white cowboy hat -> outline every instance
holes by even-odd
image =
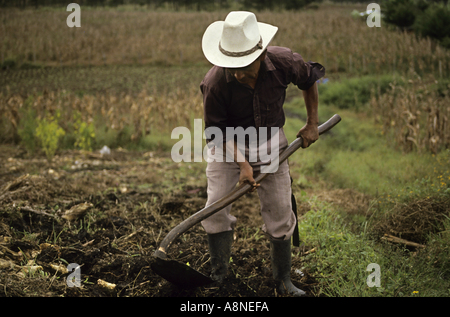
[[[257,22],[256,17],[253,13],[242,11],[234,11],[229,13],[224,21],[217,21],[208,26],[202,38],[202,46],[203,52],[208,61],[217,66],[231,68],[238,68],[247,66],[256,60],[264,51],[276,33],[279,28],[265,23]]]

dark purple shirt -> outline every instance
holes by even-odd
[[[259,127],[275,127],[282,128],[285,123],[285,117],[283,109],[287,88],[290,83],[297,85],[299,89],[306,90],[325,74],[325,68],[320,64],[313,62],[305,62],[301,55],[283,47],[268,46],[266,57],[261,66],[255,88],[239,83],[225,68],[214,66],[208,71],[200,85],[203,96],[205,128],[212,127],[217,127],[222,130],[224,137],[226,127],[241,127],[246,128],[252,126],[258,130]],[[208,141],[210,136],[206,135]]]

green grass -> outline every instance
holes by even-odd
[[[450,218],[446,217],[439,232],[427,232],[426,248],[412,251],[400,245],[394,245],[378,239],[374,228],[398,211],[400,206],[407,206],[423,199],[446,201],[450,195],[450,171],[448,167],[450,151],[435,155],[415,152],[404,154],[391,146],[370,115],[370,111],[357,111],[367,107],[367,100],[360,104],[354,103],[348,107],[333,101],[331,92],[352,91],[357,95],[364,90],[357,86],[357,78],[329,85],[320,97],[319,118],[322,123],[337,112],[343,120],[308,149],[299,151],[290,158],[291,173],[297,186],[318,190],[323,190],[320,180],[327,183],[331,188],[351,188],[374,197],[367,210],[362,210],[357,214],[349,214],[340,207],[321,201],[315,196],[300,195],[301,202],[312,207],[300,220],[299,226],[302,242],[311,247],[315,247],[317,251],[302,258],[304,267],[320,282],[315,289],[316,295],[337,296],[382,296],[389,297],[450,296],[449,234]],[[285,106],[289,117],[284,131],[291,142],[305,122],[306,112],[303,99],[295,98]],[[381,277],[381,287],[369,287],[366,280],[371,272],[365,271],[371,262],[380,265]],[[361,86],[366,86],[372,79],[362,80]]]
[[[321,103],[319,107],[319,121],[324,122],[335,113],[339,114],[343,120],[334,128],[320,137],[318,141],[305,150],[300,150],[290,158],[291,170],[302,181],[306,182],[305,176],[319,177],[339,188],[353,188],[366,194],[375,195],[401,189],[418,179],[430,176],[433,171],[433,155],[424,153],[420,155],[416,153],[403,154],[389,146],[385,137],[381,133],[381,129],[375,125],[373,119],[364,113],[359,113],[346,109],[340,109],[335,106],[329,106]],[[304,124],[306,120],[292,117],[287,119],[285,130],[288,140],[292,142],[297,132]],[[307,118],[303,100],[295,99],[285,106],[289,111],[295,113],[302,118]],[[312,184],[303,183],[304,186],[312,186]]]
[[[370,99],[372,95],[377,95],[386,93],[390,88],[389,84],[395,79],[392,75],[381,75],[379,76],[367,76],[347,78],[334,82],[332,81],[319,86],[321,102],[331,105],[334,105],[341,109],[351,109],[358,110],[364,107]],[[397,78],[397,80],[402,80]]]
[[[386,243],[379,243],[371,238],[370,229],[367,225],[367,221],[360,222],[360,230],[352,230],[348,224],[348,215],[344,215],[333,206],[319,201],[314,197],[307,200],[312,209],[302,217],[299,226],[301,241],[316,248],[316,252],[309,254],[303,258],[304,268],[311,272],[320,283],[315,289],[316,295],[351,297],[374,296],[397,297],[413,297],[417,296],[434,297],[450,295],[450,276],[448,252],[450,239],[450,217],[445,224],[446,230],[437,234],[430,234],[428,239],[427,248],[414,253],[405,248],[390,245]],[[367,280],[371,272],[365,271],[370,263],[377,263],[380,267],[380,287],[368,287]]]

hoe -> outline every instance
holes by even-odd
[[[254,186],[244,183],[235,188],[232,192],[210,205],[202,209],[185,220],[172,229],[163,240],[158,249],[154,252],[151,267],[153,271],[168,281],[182,288],[193,288],[203,286],[212,283],[212,279],[189,266],[183,263],[170,259],[167,254],[168,250],[174,241],[182,234],[198,223],[212,215],[238,199],[250,191]],[[279,156],[279,163],[281,163],[302,146],[303,139],[299,137],[290,144]],[[342,119],[336,114],[326,122],[319,126],[319,134],[323,134],[335,126]],[[256,183],[260,183],[268,174],[262,173],[255,178]]]

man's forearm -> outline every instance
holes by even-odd
[[[317,83],[313,83],[315,84],[312,86],[307,90],[303,91],[303,95],[306,107],[307,113],[307,124],[319,125],[317,124],[319,123],[318,116],[318,106],[319,100]]]
[[[303,139],[302,147],[305,148],[313,143],[319,138],[318,129],[319,120],[318,117],[318,93],[317,82],[307,90],[303,91],[303,95],[307,112],[307,121],[305,126],[301,128],[299,132],[297,133],[297,137],[302,137]]]

